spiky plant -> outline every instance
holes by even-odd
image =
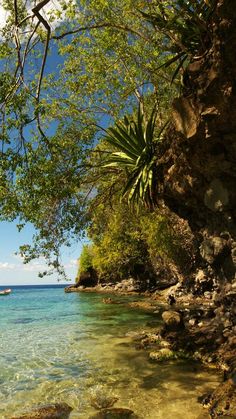
[[[173,74],[172,80],[176,77],[183,65],[187,65],[189,61],[196,59],[207,51],[211,45],[211,36],[209,26],[209,20],[215,8],[216,0],[178,0],[164,1],[155,0],[149,4],[148,9],[144,10],[139,10],[143,17],[152,24],[156,31],[162,33],[166,38],[166,42],[164,42],[162,48],[168,53],[165,62],[159,67],[167,67],[175,63],[177,64],[176,68]]]
[[[102,167],[117,169],[118,173],[124,174],[126,179],[124,188],[122,193],[122,197],[127,197],[129,204],[145,204],[150,207],[154,206],[157,198],[156,193],[156,189],[157,179],[155,178],[156,156],[156,148],[158,141],[160,141],[163,128],[156,133],[156,121],[157,113],[154,108],[150,116],[146,121],[140,106],[137,114],[137,118],[124,117],[124,120],[118,122],[112,127],[106,130],[107,134],[105,138],[106,142],[110,144],[115,151],[111,152]]]

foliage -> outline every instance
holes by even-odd
[[[136,216],[130,212],[127,206],[116,203],[112,208],[104,203],[102,203],[96,207],[89,232],[89,235],[93,242],[93,266],[97,271],[101,279],[119,279],[127,277],[127,275],[133,275],[135,270],[135,266],[148,264],[148,256],[147,249],[143,240],[139,222]]]
[[[117,197],[110,202],[106,200],[106,194],[102,195],[108,185],[109,179],[106,184],[100,185],[100,193],[91,201],[92,209],[92,217],[90,226],[88,230],[88,234],[92,242],[93,266],[102,280],[121,279],[126,278],[130,275],[136,277],[138,270],[141,275],[144,273],[145,279],[154,278],[155,272],[168,269],[171,265],[173,269],[180,274],[188,271],[192,262],[191,258],[193,253],[192,244],[192,237],[185,222],[172,214],[165,208],[159,208],[151,212],[147,209],[142,208],[138,215],[130,210],[129,206],[123,200],[122,204]]]
[[[86,170],[86,138],[80,140],[80,134],[74,126],[62,131],[58,130],[56,135],[50,139],[50,145],[46,142],[33,146],[30,142],[26,146],[27,159],[26,160],[18,154],[13,154],[14,150],[9,148],[1,160],[1,180],[0,198],[1,220],[5,219],[12,220],[20,214],[19,221],[19,229],[23,228],[26,222],[32,222],[36,229],[33,246],[25,245],[19,249],[26,262],[44,255],[52,269],[57,267],[62,275],[64,271],[60,269],[59,250],[62,245],[70,245],[72,238],[78,238],[86,225],[84,210],[84,193],[81,187],[81,181]],[[11,164],[15,162],[17,167],[14,172]],[[8,161],[11,155],[11,162]]]
[[[160,256],[164,259],[172,260],[176,258],[180,245],[178,237],[175,234],[172,226],[170,220],[167,215],[163,212],[156,210],[155,212],[141,217],[141,221],[142,231],[148,246],[150,254],[153,260],[156,256]]]
[[[114,226],[114,237],[118,237],[118,225],[126,215],[118,206],[122,181],[126,184],[123,194],[135,203],[140,199],[153,207],[157,200],[156,188],[158,180],[156,173],[157,145],[160,137],[159,129],[167,118],[171,101],[179,86],[179,80],[170,86],[175,58],[183,60],[185,53],[191,58],[199,51],[197,43],[202,42],[201,54],[208,45],[204,40],[209,13],[206,5],[197,18],[198,7],[204,2],[173,1],[162,1],[118,0],[59,1],[56,8],[51,0],[35,1],[4,1],[3,5],[8,13],[6,24],[0,35],[1,62],[0,83],[0,206],[1,220],[13,220],[19,217],[19,229],[27,222],[31,222],[37,230],[32,248],[25,244],[20,250],[26,262],[43,254],[47,258],[52,267],[60,268],[59,254],[60,246],[82,235],[87,225],[89,216],[86,201],[93,194],[104,196],[117,203],[117,220],[109,218]],[[107,130],[113,146],[107,144],[103,152],[110,153],[109,175],[112,181],[107,183],[104,167],[97,169],[98,159],[93,160],[95,146],[101,138],[101,129],[110,126],[137,107],[137,102],[146,112],[147,122],[140,110],[137,120],[131,116]],[[125,255],[134,254],[134,261],[144,258],[143,239],[137,239],[137,249],[126,230],[124,235],[123,250]],[[128,135],[132,140],[124,150],[118,140],[121,131],[124,140]],[[130,236],[135,235],[136,230],[131,227]],[[100,150],[106,144],[100,142]],[[111,250],[113,245],[107,238]],[[104,183],[99,183],[103,175]],[[101,231],[100,243],[103,236]]]
[[[105,141],[111,145],[116,150],[109,155],[105,161],[104,167],[110,168],[114,168],[125,173],[127,178],[123,191],[123,197],[128,195],[128,202],[134,204],[145,203],[148,207],[153,207],[156,202],[157,194],[155,171],[157,158],[156,153],[157,144],[161,139],[162,129],[157,133],[155,132],[156,120],[156,109],[153,110],[149,119],[145,121],[144,113],[139,106],[137,119],[125,117],[123,121],[117,122],[114,127],[107,129],[106,134]]]
[[[90,201],[90,225],[88,231],[88,235],[92,242],[93,254],[93,266],[97,271],[100,278],[106,280],[126,278],[130,275],[136,277],[138,270],[146,279],[150,277],[154,279],[155,272],[171,264],[181,273],[186,270],[186,266],[190,267],[192,250],[191,248],[192,238],[185,222],[160,205],[159,207],[151,211],[147,208],[141,206],[138,213],[133,211],[125,200],[121,200],[120,192],[124,183],[124,177],[117,178],[116,173],[106,172],[101,171],[100,165],[96,165],[96,159],[101,160],[97,153],[93,157],[96,182],[96,194]],[[104,144],[97,147],[103,157]]]
[[[148,12],[140,10],[140,12],[153,26],[157,31],[162,33],[166,38],[168,46],[169,52],[172,56],[167,59],[163,66],[166,68],[176,62],[178,63],[177,67],[171,80],[175,78],[179,70],[190,61],[197,58],[206,52],[211,47],[211,35],[209,29],[209,21],[215,7],[216,1],[209,2],[205,0],[195,1],[183,0],[171,1],[155,1],[151,3]]]
[[[89,271],[93,266],[93,250],[91,245],[83,245],[79,260],[79,268],[77,277],[79,277],[79,275],[80,273]]]
[[[108,3],[101,0],[76,3],[61,2],[60,10],[53,6],[46,15],[50,31],[42,18],[41,2],[37,2],[38,9],[32,8],[36,3],[17,1],[13,3],[7,0],[4,5],[8,13],[7,23],[1,32],[0,117],[1,130],[0,191],[1,219],[13,220],[19,217],[19,226],[29,221],[36,227],[36,233],[33,247],[25,246],[20,250],[26,261],[41,255],[45,256],[53,266],[59,266],[59,249],[62,244],[68,244],[72,238],[82,234],[86,226],[85,197],[89,192],[87,184],[88,166],[86,158],[101,135],[98,123],[106,126],[139,101],[146,101],[145,96],[161,103],[167,100],[169,93],[166,83],[158,82],[158,91],[153,87],[157,83],[155,70],[157,53],[153,30],[137,13],[136,6],[142,7],[142,1],[133,2],[124,0],[118,4],[115,0]],[[44,3],[49,6],[50,0]]]
[[[140,220],[142,233],[147,246],[151,261],[155,265],[157,261],[161,259],[163,264],[175,266],[180,273],[187,272],[192,263],[191,257],[193,253],[192,242],[193,238],[190,232],[190,230],[186,222],[172,213],[166,208],[157,208],[154,212],[141,215]]]

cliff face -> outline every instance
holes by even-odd
[[[182,96],[173,102],[173,121],[168,133],[164,152],[160,161],[163,182],[162,191],[166,205],[181,217],[187,220],[194,235],[196,244],[195,263],[190,276],[184,280],[185,290],[208,299],[212,310],[211,316],[206,323],[206,332],[202,332],[201,347],[207,346],[208,338],[212,336],[212,343],[208,349],[218,352],[218,359],[227,364],[228,371],[233,374],[236,369],[235,339],[236,329],[236,165],[236,10],[234,0],[218,0],[209,29],[211,40],[211,48],[191,63],[183,76],[184,83]]]
[[[214,290],[225,292],[224,285],[228,284],[228,292],[232,287],[236,293],[235,275],[236,267],[236,52],[236,12],[234,0],[219,0],[209,28],[209,35],[211,39],[211,48],[203,56],[199,57],[188,66],[183,78],[184,82],[183,95],[173,102],[173,125],[169,133],[170,140],[161,161],[164,163],[163,188],[166,204],[175,212],[188,221],[198,243],[198,268],[204,269],[204,274],[212,276],[215,285]]]

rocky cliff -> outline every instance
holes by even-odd
[[[161,191],[167,206],[181,217],[187,220],[194,235],[196,244],[195,265],[190,278],[185,280],[186,289],[196,295],[201,295],[210,299],[214,308],[210,321],[212,334],[218,339],[216,346],[230,349],[231,356],[225,354],[231,373],[236,367],[235,355],[236,311],[235,301],[236,293],[236,127],[236,10],[234,0],[218,0],[208,30],[209,48],[200,56],[193,60],[183,74],[183,89],[182,96],[174,100],[172,122],[160,160],[160,169],[162,180]]]

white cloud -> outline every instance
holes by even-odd
[[[69,268],[73,268],[77,266],[78,266],[78,260],[76,259],[71,259],[68,263],[64,264],[64,266],[67,270]]]
[[[45,262],[44,264],[42,261],[38,260],[39,261],[34,261],[27,264],[20,263],[14,263],[4,262],[0,262],[0,270],[10,271],[14,270],[16,271],[37,272],[48,269],[48,267]]]
[[[0,271],[1,269],[8,270],[14,270],[16,266],[17,265],[7,262],[0,262]]]
[[[61,1],[57,0],[50,0],[48,4],[43,7],[40,12],[48,21],[50,17],[51,14],[52,16],[52,12],[60,12],[61,14],[60,18],[57,17],[53,23],[51,23],[52,28],[54,28],[59,25],[59,24],[65,20],[65,16],[66,10],[64,12],[64,8],[61,4]],[[0,5],[0,30],[4,28],[6,21],[6,19],[9,14],[3,7],[4,6]],[[31,14],[31,6],[32,2],[31,1],[27,1],[27,5],[26,6],[29,14]],[[72,5],[76,5],[76,1],[75,0],[69,3]]]
[[[7,11],[0,5],[0,29],[2,29],[5,25],[8,13],[9,12],[5,12]]]
[[[38,260],[30,262],[26,264],[23,263],[23,258],[19,255],[13,255],[14,258],[20,262],[15,263],[5,262],[0,262],[0,270],[10,271],[14,270],[20,272],[37,272],[44,271],[48,270],[48,265],[45,263],[43,258],[39,258]],[[77,259],[70,259],[69,262],[63,264],[64,268],[67,269],[75,268],[78,264]]]
[[[45,270],[49,269],[48,268],[48,266],[39,262],[34,262],[26,264],[25,263],[22,267],[23,272],[24,271],[33,272],[37,272]]]

